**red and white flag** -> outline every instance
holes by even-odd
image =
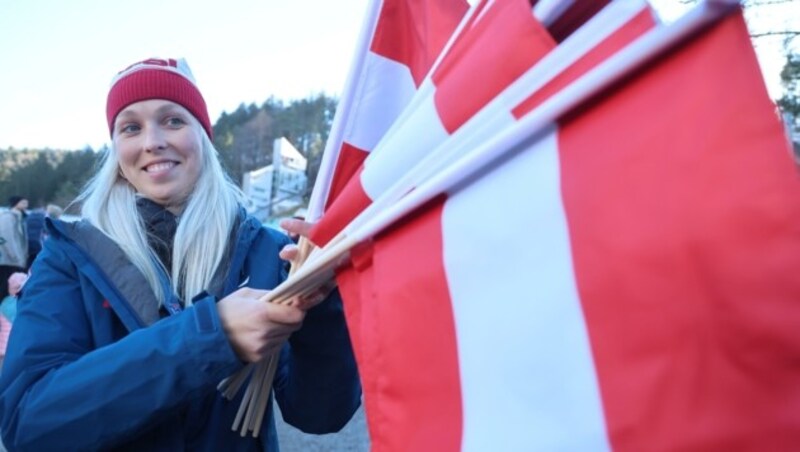
[[[326,147],[325,156],[311,202],[310,220],[315,220],[325,206],[332,202],[407,104],[469,7],[464,0],[374,0],[370,5],[362,34],[363,48],[358,50]]]
[[[517,120],[512,111],[523,99],[526,106],[540,103],[623,47],[656,25],[654,14],[646,1],[615,2],[605,9],[571,38],[541,59],[539,64],[527,72],[469,120],[466,125],[444,141],[450,147],[446,150],[437,149],[442,159],[434,159],[432,155],[425,158],[424,170],[412,172],[400,178],[399,182],[391,188],[396,192],[385,192],[380,200],[368,208],[373,212],[384,209],[418,182],[435,173],[450,160],[458,157],[461,152],[489,139]],[[371,268],[363,263],[357,250],[351,259],[358,271],[351,268],[340,269],[337,276],[346,307],[346,313],[352,343],[357,357],[361,352],[360,332],[362,327],[361,304],[370,302],[360,297],[361,283],[367,283],[371,280],[368,276],[362,281],[359,276]],[[411,136],[432,137],[425,127],[437,127],[439,123],[418,113],[407,119],[406,130],[417,130]],[[369,212],[365,212],[347,227],[357,229],[372,216]],[[407,145],[419,149],[419,141]],[[397,147],[394,142],[387,144]],[[393,170],[391,164],[387,170]]]
[[[529,0],[499,0],[483,2],[476,6],[477,11],[470,15],[468,24],[449,49],[448,53],[436,67],[431,77],[436,88],[434,96],[441,99],[444,92],[445,103],[455,98],[464,100],[469,106],[447,117],[452,131],[457,128],[512,81],[554,47],[555,43],[546,30],[532,14]],[[365,163],[344,185],[339,194],[312,231],[310,238],[317,245],[324,246],[379,194],[369,192],[362,182],[363,173],[375,173],[366,169],[370,163]],[[398,153],[395,149],[381,149],[380,145],[370,154],[374,157],[379,154],[386,156],[377,161],[392,160],[386,165],[393,168],[390,174],[377,174],[375,180],[382,180],[381,185],[389,183],[410,169],[410,163],[418,160],[421,152],[409,152],[405,149]],[[410,117],[418,117],[421,113],[434,119],[429,135],[413,137],[414,149],[431,149],[431,145],[441,141],[449,132],[443,128],[439,114],[433,102],[423,102]],[[407,137],[397,138],[403,132],[396,132],[390,138],[381,142],[390,146],[408,142]],[[469,91],[458,92],[466,84]],[[446,88],[452,84],[456,85],[451,91]]]
[[[461,33],[431,75],[432,93],[417,93],[426,97],[413,103],[413,113],[406,113],[386,134],[354,177],[349,180],[337,201],[332,204],[311,234],[312,242],[324,246],[349,223],[392,187],[396,192],[393,197],[401,196],[413,188],[414,184],[397,183],[403,178],[414,179],[419,171],[410,171],[416,166],[424,172],[430,172],[457,154],[457,146],[480,140],[515,121],[510,111],[521,99],[537,91],[542,99],[556,91],[559,85],[573,79],[614,50],[653,26],[655,22],[648,4],[642,0],[613,3],[555,51],[556,44],[546,29],[532,13],[528,0],[509,0],[479,4]],[[429,164],[427,159],[437,159],[438,164]],[[580,9],[584,2],[578,2],[572,7]],[[440,146],[448,146],[449,151],[441,152]],[[571,69],[562,75],[557,75],[564,69]],[[550,80],[548,86],[541,83]]]
[[[726,18],[561,118],[552,128],[479,176],[455,186],[352,253],[353,265],[339,282],[364,298],[356,313],[359,363],[374,451],[596,450],[794,450],[800,442],[800,281],[795,274],[800,265],[800,180],[777,111],[767,95],[740,11]]]

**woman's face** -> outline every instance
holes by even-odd
[[[171,101],[153,99],[134,103],[122,110],[116,117],[113,132],[113,140],[122,174],[138,193],[155,202],[162,205],[175,214],[179,214],[198,180],[202,164],[202,139],[203,129],[185,108]]]

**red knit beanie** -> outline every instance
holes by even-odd
[[[153,58],[133,64],[116,75],[112,82],[107,101],[106,111],[109,130],[112,136],[115,118],[124,108],[133,103],[151,99],[162,99],[172,101],[186,108],[200,123],[205,130],[209,138],[213,138],[212,127],[207,110],[206,104],[196,85],[188,65],[184,59],[157,59]]]

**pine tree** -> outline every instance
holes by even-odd
[[[782,111],[791,130],[796,149],[800,140],[800,54],[796,53],[789,53],[783,69],[781,72],[781,80],[784,91],[782,96],[777,102]]]

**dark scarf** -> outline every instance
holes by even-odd
[[[165,268],[168,276],[171,271],[173,246],[179,218],[160,205],[146,198],[141,197],[136,200],[139,214],[144,222],[147,235],[148,244]],[[235,242],[241,218],[237,218],[229,238],[230,242],[220,265],[217,269],[207,291],[212,295],[221,296],[224,281],[229,266],[233,247],[229,245]]]
[[[164,266],[168,275],[171,271],[172,265],[172,254],[175,235],[178,224],[178,217],[174,215],[162,206],[148,199],[140,197],[136,202],[139,214],[144,222],[149,246],[154,252]]]

